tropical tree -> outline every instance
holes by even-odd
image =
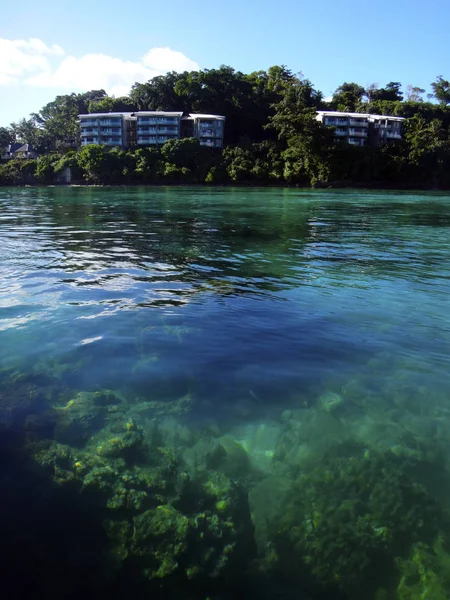
[[[365,94],[365,89],[357,83],[344,83],[337,88],[333,95],[332,102],[332,107],[339,111],[343,111],[356,112],[360,105]]]
[[[7,146],[14,141],[15,137],[13,131],[9,128],[4,127],[0,127],[0,150],[2,150]]]
[[[441,76],[438,76],[436,81],[431,84],[433,90],[433,94],[440,104],[446,105],[450,104],[450,81],[446,80]]]

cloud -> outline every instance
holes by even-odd
[[[142,59],[142,62],[145,66],[155,70],[167,72],[172,71],[180,72],[187,71],[194,71],[199,69],[199,66],[193,61],[180,52],[171,50],[171,49],[167,47],[165,48],[154,48],[149,50]]]
[[[34,38],[27,40],[8,40],[0,38],[0,87],[18,83],[45,88],[57,88],[72,91],[84,91],[92,89],[104,89],[110,94],[118,96],[127,94],[135,81],[145,81],[159,75],[172,71],[198,70],[200,66],[180,52],[167,48],[151,48],[142,58],[135,61],[130,61],[100,53],[84,55],[80,57],[66,55],[63,49],[57,45],[48,46],[41,40]]]
[[[40,40],[32,37],[28,40],[11,40],[0,38],[0,85],[6,85],[20,83],[25,75],[35,72],[47,72],[51,70],[50,57],[60,56],[64,55],[64,51],[60,46],[56,45],[49,46]]]

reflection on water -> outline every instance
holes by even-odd
[[[449,597],[450,556],[446,541],[450,451],[449,354],[450,197],[434,193],[423,195],[372,192],[185,188],[133,189],[0,189],[0,420],[6,435],[23,436],[28,460],[48,478],[56,507],[63,506],[71,489],[77,494],[73,509],[84,524],[95,522],[95,544],[108,559],[87,569],[86,579],[99,586],[132,584],[135,597],[157,591],[168,598],[242,597],[412,599]],[[36,585],[52,598],[51,576],[33,574]],[[13,464],[24,480],[16,484],[32,490],[27,468]],[[59,580],[68,576],[63,560]],[[76,548],[83,545],[72,531]]]

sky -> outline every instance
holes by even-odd
[[[164,72],[216,68],[224,64],[247,73],[283,63],[295,73],[300,72],[328,97],[345,81],[366,86],[376,82],[381,86],[393,80],[430,90],[430,85],[439,74],[450,80],[450,47],[449,40],[450,2],[446,0],[325,0],[318,2],[299,0],[190,0],[114,2],[105,0],[21,0],[1,3],[0,10],[0,126],[5,126],[39,110],[58,95],[104,88],[110,95],[125,95],[136,81],[142,82]]]

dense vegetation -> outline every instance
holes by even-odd
[[[74,179],[94,183],[236,183],[314,185],[324,184],[450,188],[450,82],[440,76],[431,85],[434,93],[423,100],[424,90],[409,85],[403,95],[401,83],[391,82],[380,88],[375,83],[366,88],[354,83],[343,83],[335,92],[330,102],[325,101],[322,93],[314,88],[310,81],[280,65],[247,75],[223,65],[220,69],[168,74],[156,77],[146,83],[135,83],[128,97],[112,98],[102,90],[59,96],[29,118],[0,129],[0,147],[12,141],[30,142],[41,154],[37,160],[16,160],[0,166],[0,184],[53,183],[66,166],[72,166]],[[170,141],[161,148],[135,149],[106,151],[104,147],[94,145],[77,151],[78,137],[77,114],[82,113],[159,109],[221,114],[226,117],[224,152],[203,148],[193,139]],[[315,120],[317,109],[327,109],[405,116],[404,139],[378,148],[333,144],[333,132]]]

